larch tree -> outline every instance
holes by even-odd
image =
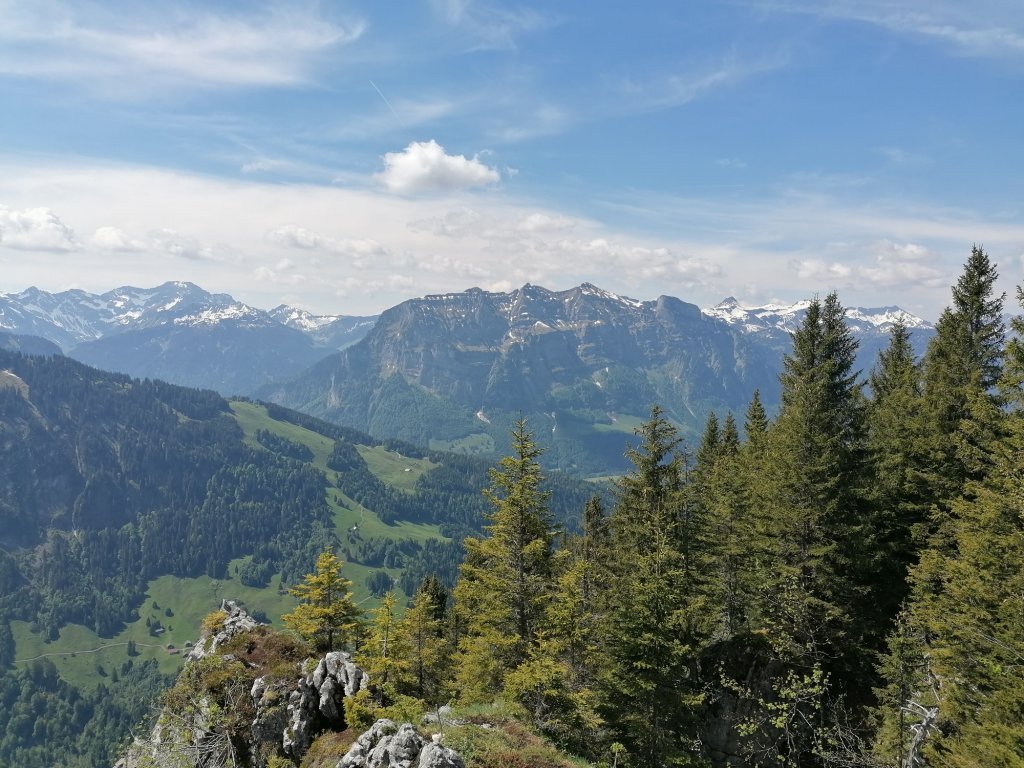
[[[289,593],[299,599],[299,605],[290,613],[282,616],[282,622],[321,650],[333,650],[355,640],[359,630],[361,611],[352,599],[351,582],[341,575],[342,561],[329,550],[325,550],[318,557],[314,572],[306,575],[303,581],[289,589]]]

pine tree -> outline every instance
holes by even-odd
[[[506,675],[526,660],[541,628],[547,600],[551,592],[553,575],[553,534],[547,492],[541,490],[542,475],[538,459],[542,451],[536,444],[523,419],[519,419],[512,432],[513,455],[503,458],[491,473],[491,488],[484,492],[492,506],[484,539],[466,539],[466,556],[455,591],[456,607],[466,628],[459,641],[458,686],[464,699],[471,701],[487,701],[502,691]]]
[[[321,650],[331,650],[355,640],[359,628],[361,611],[352,600],[351,582],[341,575],[342,563],[330,550],[325,550],[318,557],[314,573],[307,574],[302,582],[289,589],[289,594],[299,599],[300,603],[291,613],[282,616],[282,621]]]
[[[867,449],[872,475],[867,494],[872,509],[870,526],[866,533],[866,554],[872,563],[868,571],[876,583],[890,585],[889,589],[876,591],[875,605],[879,609],[875,624],[882,628],[907,597],[906,582],[908,569],[916,562],[923,543],[932,501],[929,479],[930,455],[929,437],[931,428],[927,422],[919,367],[910,344],[909,330],[898,320],[890,331],[890,344],[881,353],[869,379],[872,398],[867,407]]]
[[[992,395],[977,385],[965,391],[965,412],[970,415],[961,422],[959,439],[971,442],[971,429],[986,435],[984,441],[972,440],[986,449],[978,453],[983,466],[968,465],[963,493],[951,503],[936,536],[913,573],[915,599],[910,615],[924,630],[920,652],[930,659],[930,670],[937,680],[938,718],[929,743],[930,754],[940,756],[943,764],[955,766],[1014,765],[1024,762],[1024,678],[1020,673],[1024,660],[1024,414],[1024,349],[1016,337],[1006,348],[1006,374],[1001,378],[1002,398],[1011,408],[1007,414]],[[1024,332],[1024,321],[1014,321],[1015,333]],[[1024,302],[1024,293],[1018,288],[1018,298]]]
[[[982,249],[975,246],[953,290],[953,304],[941,314],[936,326],[936,335],[929,345],[923,364],[923,375],[927,422],[933,427],[929,439],[932,453],[930,475],[931,495],[938,508],[938,515],[932,524],[933,533],[941,528],[949,503],[960,494],[968,480],[979,480],[983,463],[979,464],[977,454],[986,451],[994,436],[971,425],[972,415],[984,412],[973,392],[998,403],[997,388],[1001,374],[1005,331],[1002,315],[1004,294],[994,295],[994,285],[998,277],[996,269]]]

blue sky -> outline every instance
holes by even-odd
[[[732,294],[748,304],[795,300],[836,288],[845,304],[898,305],[934,319],[974,242],[983,244],[1000,267],[1010,296],[1024,263],[1024,4],[1017,0],[835,0],[507,3],[471,2],[74,2],[0,2],[0,290],[84,288],[95,291],[182,278],[266,308],[286,301],[321,313],[371,313],[415,295],[480,287],[503,290],[530,282],[560,289],[586,281],[645,300],[666,292],[705,306]]]

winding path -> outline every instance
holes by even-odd
[[[129,642],[120,642],[116,643],[106,644],[90,650],[59,652],[51,652],[38,655],[34,657],[22,659],[15,659],[12,663],[22,663],[34,661],[43,658],[57,656],[74,656],[78,654],[92,654],[110,648],[123,646],[127,646]],[[141,643],[135,642],[136,647],[157,648],[165,648],[165,646],[160,644],[153,644]]]

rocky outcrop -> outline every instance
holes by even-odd
[[[203,633],[187,659],[179,684],[193,673],[186,711],[163,710],[148,739],[138,739],[125,753],[114,768],[148,768],[227,765],[243,754],[253,768],[262,768],[271,755],[287,755],[298,763],[320,732],[344,729],[344,699],[368,687],[368,677],[347,652],[330,652],[318,660],[295,661],[295,677],[282,676],[280,672],[256,677],[262,670],[241,651],[226,655],[221,647],[241,634],[252,633],[252,637],[241,646],[258,647],[262,638],[275,634],[250,616],[239,603],[225,600],[222,604],[223,620]],[[195,682],[209,669],[230,673],[230,684],[219,683],[216,690],[207,690]],[[237,716],[243,710],[255,713],[247,729]],[[238,695],[222,695],[232,688]],[[229,710],[236,715],[224,717]]]
[[[312,671],[298,680],[297,687],[288,695],[287,714],[288,724],[284,732],[282,745],[286,754],[297,757],[305,753],[317,733],[329,727],[339,728],[344,726],[343,699],[353,695],[369,685],[369,677],[352,659],[349,653],[341,652],[330,652],[323,657]]]
[[[440,737],[436,735],[431,739],[425,738],[409,722],[399,726],[391,719],[381,719],[359,737],[335,768],[464,768],[464,762],[458,754],[440,743]]]
[[[215,631],[209,632],[204,631],[188,656],[189,661],[201,659],[213,653],[219,647],[241,633],[251,631],[262,624],[256,620],[240,605],[234,601],[228,600],[223,600],[220,609],[226,616],[220,628]]]

